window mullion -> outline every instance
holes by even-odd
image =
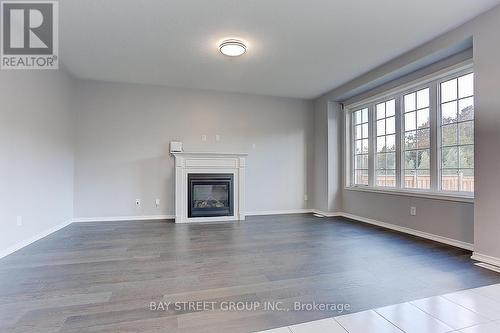
[[[368,186],[372,188],[375,184],[374,177],[375,179],[375,161],[374,159],[376,146],[376,138],[374,122],[375,122],[375,108],[373,103],[368,108],[368,140],[369,144],[368,157],[369,162],[368,177]]]
[[[438,86],[436,82],[434,82],[429,85],[430,91],[430,113],[429,117],[430,121],[430,176],[431,182],[430,191],[439,191],[439,161],[438,154],[439,150],[438,147],[440,143],[439,136],[440,136],[439,125],[438,102],[439,104],[438,95]]]
[[[355,134],[356,136],[355,127],[354,113],[351,113],[351,138],[352,136],[351,143],[352,146],[351,149],[352,150],[351,157],[352,168],[351,173],[351,183],[352,185],[356,185],[356,170],[355,165],[356,167],[355,161],[356,157],[354,152],[355,152],[356,147]]]
[[[395,99],[395,123],[396,121],[395,127],[396,147],[395,151],[396,155],[396,188],[402,188],[402,132],[401,134],[402,128],[402,98],[398,95]]]

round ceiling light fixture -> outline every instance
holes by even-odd
[[[243,55],[246,51],[247,47],[246,46],[242,41],[235,39],[226,39],[228,40],[224,40],[219,46],[219,49],[222,54],[231,57],[237,57]]]

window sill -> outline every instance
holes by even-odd
[[[423,192],[407,190],[397,189],[385,189],[369,187],[356,187],[344,187],[345,190],[353,191],[366,192],[386,194],[393,195],[401,196],[405,196],[438,200],[451,201],[469,203],[474,203],[474,197],[472,196],[452,194]]]

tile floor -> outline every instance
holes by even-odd
[[[488,286],[465,290],[434,297],[427,298],[346,315],[330,318],[264,331],[260,333],[319,333],[323,332],[342,333],[393,333],[443,333],[447,332],[466,333],[500,333],[500,283]]]

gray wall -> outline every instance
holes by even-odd
[[[75,217],[95,217],[157,215],[174,215],[174,160],[169,154],[169,141],[182,140],[186,151],[248,152],[246,204],[247,210],[252,212],[261,211],[294,210],[308,208],[308,202],[304,200],[310,186],[308,176],[312,178],[313,159],[314,155],[312,102],[303,100],[171,88],[152,86],[84,81],[77,81],[75,99],[76,116]],[[134,206],[136,197],[142,199],[142,207],[138,209]],[[154,202],[157,197],[161,200],[160,208],[155,208]],[[207,141],[202,141],[202,135],[207,135]],[[215,135],[220,135],[220,141],[215,140]]]
[[[500,258],[500,245],[498,241],[500,233],[498,194],[500,186],[500,178],[497,173],[500,168],[500,158],[497,153],[500,140],[500,66],[498,62],[500,58],[500,46],[497,33],[500,29],[500,6],[463,25],[365,74],[326,94],[315,101],[316,112],[325,108],[329,101],[341,100],[360,86],[367,85],[381,77],[388,76],[402,69],[414,66],[420,61],[454,48],[473,37],[476,96],[476,120],[475,131],[476,153],[476,198],[474,204],[427,199],[343,190],[341,200],[342,210],[349,213],[390,223],[467,242],[474,242],[475,250],[480,253]],[[320,167],[328,170],[328,174],[316,174],[315,183],[327,182],[329,177],[335,177],[337,168],[328,166]],[[331,113],[328,118],[322,120],[330,125],[329,133],[340,130],[343,126],[342,122],[334,121]],[[409,215],[409,205],[417,206],[418,214],[415,218]],[[382,89],[375,89],[370,92],[363,93],[362,98],[375,94]],[[343,161],[343,154],[339,154],[338,159]],[[464,54],[455,57],[457,61]],[[321,157],[316,157],[316,161],[321,161]],[[319,203],[314,207],[320,207]]]
[[[0,99],[2,103],[0,111],[0,194],[0,252],[18,243],[35,236],[51,228],[66,222],[73,216],[73,151],[72,126],[73,122],[70,104],[72,89],[71,79],[61,71],[28,71],[14,70],[0,72]],[[22,217],[22,226],[17,225],[17,216]]]
[[[327,103],[321,103],[321,101],[316,101],[314,105],[314,173],[313,171],[314,179],[314,194],[313,198],[314,202],[314,208],[324,212],[328,211],[328,122],[326,121],[328,116],[328,107]]]
[[[341,158],[343,150],[343,114],[340,103],[329,101],[327,104],[328,144],[328,189],[327,193],[328,197],[328,211],[338,212],[343,210],[343,198],[342,194],[343,186],[343,159]]]
[[[475,138],[476,142],[475,151],[476,182],[475,221],[474,235],[476,252],[500,259],[500,179],[499,175],[500,167],[500,77],[500,46],[498,34],[500,30],[500,6],[493,11],[489,12],[474,21],[474,53],[476,96],[477,114],[475,129]]]
[[[341,185],[342,177],[342,162],[341,158],[342,146],[342,126],[340,126],[342,115],[339,103],[329,101],[323,98],[316,100],[314,104],[315,132],[314,140],[315,146],[315,161],[313,178],[314,190],[314,201],[313,208],[322,212],[340,212],[342,209],[342,189]]]
[[[343,195],[343,211],[352,214],[376,220],[433,234],[469,243],[473,243],[473,228],[474,208],[473,204],[440,200],[395,195],[344,190]],[[417,216],[409,216],[409,206],[417,207]]]

